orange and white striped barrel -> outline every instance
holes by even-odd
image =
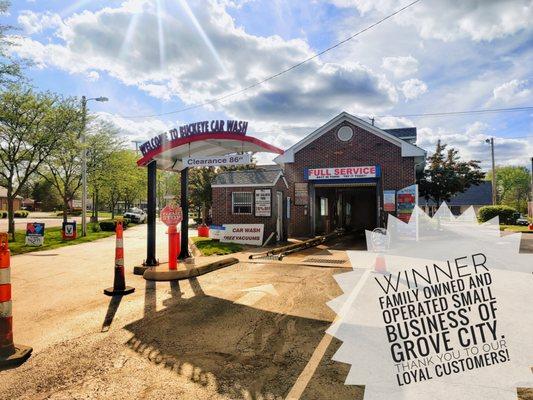
[[[116,224],[116,238],[115,261],[114,289],[123,290],[125,287],[124,264],[124,258],[123,235],[123,223],[119,220]]]
[[[113,287],[104,290],[104,294],[111,296],[118,295],[124,295],[128,294],[133,293],[135,289],[125,284],[124,256],[123,235],[123,224],[120,220],[116,222],[115,234],[116,232],[115,264],[114,271],[114,282]]]
[[[8,356],[16,352],[13,340],[12,309],[10,271],[10,252],[8,244],[8,237],[6,233],[0,233],[0,356]]]

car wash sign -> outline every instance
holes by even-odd
[[[242,135],[246,135],[247,131],[248,123],[247,121],[230,120],[212,120],[210,121],[201,121],[180,126],[163,133],[143,143],[139,148],[144,156],[150,152],[161,148],[171,141],[182,138],[212,134],[226,133]]]
[[[380,177],[381,173],[380,166],[375,164],[374,166],[363,166],[345,167],[323,168],[309,168],[304,171],[305,177],[307,180],[314,181],[347,180],[375,178]]]

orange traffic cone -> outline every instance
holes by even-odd
[[[10,272],[10,252],[8,244],[8,237],[6,233],[0,233],[0,367],[19,365],[26,361],[30,356],[33,349],[30,347],[14,344],[12,328],[13,329]]]
[[[123,237],[123,228],[122,221],[117,221],[116,226],[116,246],[115,257],[114,280],[114,284],[112,288],[108,288],[104,290],[104,294],[109,296],[120,295],[126,295],[134,292],[135,288],[125,285],[124,260]]]
[[[383,255],[382,254],[378,254],[375,260],[374,265],[374,270],[375,272],[383,274],[387,272],[386,267],[385,259]]]

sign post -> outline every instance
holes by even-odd
[[[177,270],[177,259],[180,248],[180,233],[177,229],[177,225],[182,222],[183,216],[181,207],[172,204],[166,206],[161,210],[160,214],[160,218],[163,223],[168,226],[169,250],[169,270]]]

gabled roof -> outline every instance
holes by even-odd
[[[470,187],[463,193],[459,193],[452,197],[449,202],[446,203],[450,206],[457,206],[480,205],[492,205],[492,183],[489,181],[483,181],[478,185],[474,185]],[[420,205],[436,205],[435,201],[431,199],[426,202],[425,198],[421,197],[419,201]]]
[[[218,174],[212,182],[212,187],[227,187],[250,186],[274,186],[282,175],[282,170],[278,167],[276,168],[259,168],[247,170],[228,171]]]
[[[343,112],[338,115],[292,146],[282,154],[276,157],[274,161],[279,164],[289,163],[294,162],[294,155],[309,144],[343,122],[347,121],[356,126],[376,135],[401,148],[401,153],[402,157],[420,157],[425,158],[426,151],[391,134],[369,123],[346,112]]]

